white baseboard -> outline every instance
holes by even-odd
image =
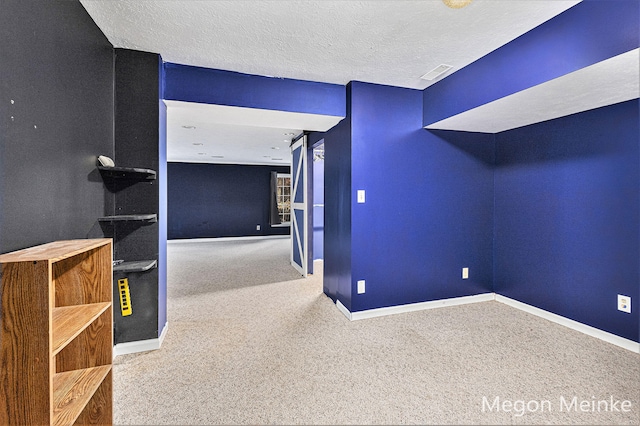
[[[353,312],[348,311],[346,307],[337,299],[336,305],[341,312],[350,320],[357,320],[417,311],[459,305],[489,301],[494,300],[496,294],[492,293],[483,294],[431,301],[379,308],[369,310]]]
[[[410,304],[354,312],[350,312],[340,301],[336,299],[336,305],[339,311],[345,315],[350,321],[370,318],[429,309],[495,300],[496,301],[537,316],[615,345],[636,353],[640,353],[640,343],[616,335],[567,318],[495,293],[486,293],[484,294]]]
[[[263,240],[268,239],[288,239],[292,236],[288,235],[276,235],[254,236],[230,237],[208,238],[179,239],[175,239],[167,240],[167,244],[186,243],[207,243],[211,242],[234,241]]]
[[[352,320],[351,312],[339,301],[341,300],[336,299],[336,306],[341,313],[345,315],[347,319]]]
[[[158,339],[159,341],[159,346],[160,348],[166,336],[168,329],[168,321],[165,323]]]
[[[591,336],[636,353],[640,353],[640,343],[610,333],[567,318],[524,303],[518,301],[501,295],[496,294],[495,299],[496,301],[548,320],[580,332],[587,335]]]
[[[164,326],[158,338],[124,343],[116,344],[113,349],[113,356],[115,359],[116,356],[134,353],[156,350],[160,348],[166,336],[168,328],[168,321]]]

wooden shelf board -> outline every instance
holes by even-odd
[[[143,260],[141,261],[134,261],[124,262],[117,265],[113,266],[113,273],[118,272],[122,273],[129,272],[144,272],[153,268],[157,267],[157,260]]]
[[[53,425],[68,425],[74,423],[107,375],[111,369],[111,365],[105,365],[91,368],[59,373],[55,374],[53,378]]]
[[[57,241],[5,254],[0,256],[0,263],[4,263],[47,260],[53,263],[76,255],[105,245],[112,240],[108,238],[99,238],[97,239],[85,239]]]
[[[53,331],[52,355],[56,355],[59,352],[107,309],[112,305],[110,302],[98,303],[53,308],[53,321],[52,325]]]

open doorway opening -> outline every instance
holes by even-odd
[[[254,238],[291,237],[291,226],[294,220],[293,203],[287,203],[287,174],[293,182],[291,144],[300,139],[306,139],[305,131],[322,132],[334,126],[339,117],[197,103],[166,100],[167,117],[168,203],[168,240],[195,240],[229,238]],[[324,256],[321,248],[323,224],[324,174],[322,168],[316,171],[319,177],[316,181],[316,211],[314,215],[309,179],[302,179],[300,187],[310,196],[303,196],[304,212],[298,232],[301,237],[299,246],[304,248],[304,258],[308,272],[312,272],[313,260]],[[309,159],[302,169],[312,175],[314,162]],[[273,187],[281,189],[279,196],[273,196],[275,202],[271,202]],[[311,157],[311,148],[304,143],[306,157]],[[315,258],[311,239],[316,233]],[[272,173],[276,175],[276,185],[270,185]]]
[[[312,164],[313,182],[312,191],[313,189],[313,211],[312,215],[313,231],[313,260],[324,260],[324,139],[323,139],[313,146],[313,160]]]

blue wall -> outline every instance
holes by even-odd
[[[351,82],[351,149],[352,291],[352,311],[492,292],[493,156],[493,136],[477,134],[435,134],[422,129],[422,91]],[[366,294],[356,295],[356,281],[366,279]],[[366,190],[366,204],[356,203],[356,190]],[[470,267],[470,280],[461,280],[462,267]]]
[[[290,227],[273,227],[269,226],[270,186],[270,172],[290,173],[290,166],[264,166],[182,163],[168,163],[168,239],[279,235],[289,235]],[[256,230],[256,225],[261,225],[261,230]]]
[[[167,321],[167,233],[168,219],[167,182],[168,178],[167,173],[167,159],[166,132],[167,110],[166,106],[162,100],[164,97],[164,72],[162,62],[159,65],[160,84],[159,117],[159,155],[158,176],[159,196],[158,219],[159,227],[158,246],[158,283],[159,287],[158,294],[158,332],[161,333]]]
[[[495,289],[497,293],[638,342],[638,308],[636,303],[633,316],[617,311],[617,294],[627,295],[639,301],[640,218],[639,214],[640,196],[638,100],[635,100],[497,134],[496,203],[496,276]]]
[[[165,63],[165,99],[170,100],[222,105],[307,113],[345,117],[345,86],[333,84],[244,74],[235,72],[168,63]]]
[[[325,134],[310,134],[310,141],[325,138],[324,292],[334,300],[339,300],[352,312],[382,307],[483,293],[493,291],[634,340],[638,340],[637,316],[611,311],[610,299],[619,292],[637,298],[640,269],[638,248],[640,200],[638,194],[639,169],[637,100],[494,135],[421,129],[425,125],[639,47],[637,0],[586,0],[423,91],[355,82],[342,86],[264,77],[166,63],[166,99],[342,116],[346,118]],[[367,280],[367,293],[358,296],[355,283],[360,279]],[[366,189],[366,204],[356,203],[356,190]],[[470,267],[470,280],[461,280],[461,268]],[[286,98],[279,98],[284,89],[300,94]],[[169,208],[173,192],[169,180]]]
[[[639,227],[638,100],[624,103],[500,133],[495,136],[495,280],[493,288],[495,292],[635,341],[640,341],[637,310],[631,315],[616,311],[616,294],[624,294],[637,299],[640,279]],[[631,50],[640,46],[638,22],[640,3],[635,0],[598,1],[585,0],[563,13],[426,89],[423,100],[423,121],[425,125]],[[465,133],[435,131],[431,132],[453,141]]]
[[[351,311],[351,259],[352,255],[351,242],[351,149],[350,85],[347,85],[347,116],[337,125],[321,136],[312,133],[309,137],[310,144],[324,136],[325,150],[325,206],[324,229],[324,261],[323,292],[335,302],[338,298]]]
[[[445,118],[582,68],[636,48],[640,45],[638,26],[640,11],[640,3],[636,0],[585,0],[509,43],[431,86],[425,90],[423,120],[425,126]]]

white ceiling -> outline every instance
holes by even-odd
[[[167,137],[168,141],[167,156],[171,161],[186,162],[210,162],[230,164],[274,164],[287,165],[291,163],[290,143],[292,139],[301,134],[303,130],[316,131],[325,131],[336,125],[341,117],[313,114],[295,113],[269,110],[169,101],[165,101],[167,108]]]
[[[159,53],[165,61],[253,74],[343,84],[355,80],[395,86],[422,89],[433,83],[419,77],[441,64],[454,66],[443,78],[577,4],[580,0],[475,0],[463,9],[450,9],[439,0],[312,1],[286,0],[259,1],[119,0],[79,0],[114,46]],[[209,140],[216,140],[221,144],[222,135],[229,136],[231,127],[218,128],[211,123]],[[179,135],[183,142],[189,137],[178,129],[168,128],[168,135]],[[183,154],[180,161],[203,161],[197,153],[195,157]],[[186,125],[180,120],[173,120],[171,106],[167,115],[172,125]],[[291,123],[291,128],[297,130],[306,129],[303,124]],[[168,142],[170,152],[176,141],[170,136]],[[178,161],[171,153],[169,161]]]

